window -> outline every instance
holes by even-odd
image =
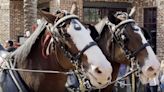
[[[108,16],[108,15],[116,12],[117,11],[121,11],[125,12],[128,10],[125,8],[88,8],[90,7],[86,8],[88,7],[84,8],[84,16],[83,14],[84,18],[84,22],[87,23],[93,23],[94,24],[98,22],[98,21],[106,16]]]
[[[145,28],[150,32],[152,37],[152,41],[151,44],[154,51],[156,54],[156,36],[157,22],[157,9],[155,8],[144,8],[144,28]]]
[[[84,21],[88,23],[94,23],[98,22],[98,19],[100,19],[99,13],[99,9],[97,8],[84,8]]]

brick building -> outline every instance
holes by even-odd
[[[134,18],[138,24],[142,27],[144,27],[151,32],[151,33],[153,37],[154,51],[155,49],[156,53],[160,60],[164,60],[164,30],[164,22],[163,24],[164,18],[164,1],[162,0],[38,0],[39,2],[38,7],[51,12],[55,12],[57,9],[62,8],[60,9],[70,10],[72,2],[76,2],[78,7],[78,15],[82,21],[86,22],[87,23],[97,23],[98,19],[114,11],[118,11],[120,10],[129,12],[132,7],[136,5],[136,12]],[[23,0],[0,0],[0,14],[1,12],[0,21],[0,42],[4,42],[7,39],[13,39],[18,40],[20,36],[23,36]]]

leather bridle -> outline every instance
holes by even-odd
[[[134,51],[130,51],[128,48],[128,47],[125,46],[126,42],[125,44],[124,40],[129,39],[127,36],[128,35],[123,32],[127,30],[125,29],[127,25],[127,24],[131,23],[135,23],[135,21],[131,19],[126,19],[128,20],[125,20],[119,23],[118,25],[114,26],[113,30],[114,28],[114,30],[111,31],[113,35],[113,39],[124,51],[127,58],[128,59],[130,60],[132,58],[136,59],[136,55],[141,51],[148,46],[150,46],[149,43],[145,43],[141,46],[135,50]],[[109,27],[110,29],[111,25],[111,22],[108,22],[107,24]],[[122,26],[124,27],[121,27]]]
[[[94,42],[87,43],[89,44],[85,46],[82,50],[75,54],[72,54],[71,51],[69,51],[66,47],[65,49],[66,44],[66,40],[65,37],[62,36],[68,36],[68,37],[70,36],[66,33],[59,33],[59,30],[61,30],[62,26],[66,24],[64,22],[68,21],[66,20],[71,20],[75,23],[74,27],[76,30],[80,30],[81,28],[78,26],[77,26],[75,21],[73,21],[74,20],[72,19],[77,19],[79,18],[75,15],[69,15],[69,14],[56,21],[56,22],[51,31],[53,35],[52,35],[54,39],[54,44],[57,44],[59,42],[59,38],[61,42],[60,41],[61,45],[59,46],[63,53],[64,53],[65,57],[67,57],[75,67],[75,70],[71,70],[77,75],[79,82],[80,80],[80,85],[84,87],[82,89],[88,90],[91,89],[95,88],[94,89],[96,88],[92,87],[91,82],[90,84],[89,79],[87,79],[86,73],[84,72],[86,72],[81,64],[81,60],[80,59],[86,50],[87,50],[93,46],[97,45],[97,43],[93,41]],[[67,35],[64,35],[65,34]]]
[[[94,42],[91,42],[82,49],[82,50],[75,54],[73,54],[69,51],[67,49],[66,47],[65,49],[66,41],[64,38],[66,38],[60,35],[63,34],[67,34],[66,36],[67,36],[69,35],[66,33],[61,33],[61,34],[58,32],[59,28],[60,30],[62,26],[59,27],[59,25],[66,21],[66,20],[77,19],[79,18],[75,15],[67,15],[57,21],[54,26],[52,32],[54,40],[55,38],[55,43],[54,44],[58,43],[58,42],[60,38],[61,44],[60,48],[61,48],[66,57],[73,61],[79,61],[80,59],[80,58],[84,52],[93,46],[97,45],[97,43],[93,41]],[[79,63],[81,63],[80,61]]]
[[[125,29],[128,24],[134,23],[136,22],[132,19],[127,19],[121,22],[117,25],[115,25],[109,21],[105,24],[107,24],[109,29],[110,29],[110,31],[112,34],[113,39],[113,43],[117,44],[121,47],[119,48],[122,48],[126,57],[130,62],[131,67],[130,68],[130,72],[126,73],[125,75],[118,79],[110,83],[110,85],[130,75],[131,74],[135,73],[138,77],[139,76],[141,72],[141,67],[140,69],[139,63],[136,57],[137,54],[141,51],[148,46],[150,46],[149,43],[145,43],[141,46],[135,50],[133,51],[129,50],[127,46],[124,45],[127,43],[123,42],[127,39],[128,39],[126,34],[124,34],[124,30],[125,31],[127,30]]]

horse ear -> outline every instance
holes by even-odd
[[[115,24],[116,17],[115,19],[114,14],[110,14],[108,15],[108,19],[111,23]]]
[[[136,10],[136,7],[133,7],[130,12],[129,15],[131,17],[132,17]]]
[[[52,14],[48,13],[50,12],[46,12],[44,11],[40,10],[38,11],[41,16],[45,18],[45,20],[49,23],[54,24],[54,22],[56,18],[56,16]]]
[[[118,19],[114,16],[114,13],[113,13],[108,15],[108,19],[111,23],[116,25],[122,21]]]
[[[70,12],[72,14],[78,15],[77,14],[77,6],[76,2],[73,2]]]

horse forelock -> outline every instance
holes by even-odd
[[[90,33],[91,36],[93,40],[96,40],[97,37],[99,37],[99,34],[94,26],[90,24],[87,24],[87,28],[89,29]]]

